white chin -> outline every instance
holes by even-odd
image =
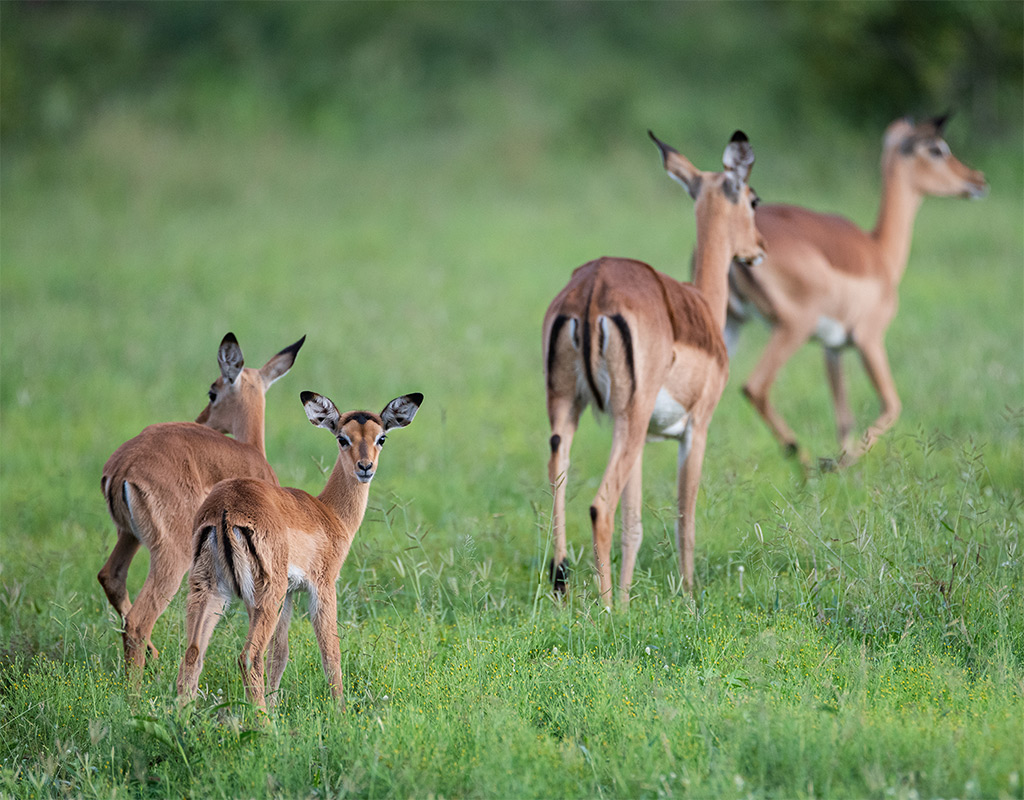
[[[368,476],[367,475],[357,474],[356,476],[357,480],[361,483],[369,483],[372,479],[373,475],[372,474]]]

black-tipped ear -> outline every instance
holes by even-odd
[[[674,148],[661,141],[649,129],[648,134],[658,147],[662,157],[664,168],[670,177],[680,183],[686,190],[692,199],[696,199],[700,192],[702,179],[701,173],[693,164]]]
[[[744,131],[736,130],[733,135],[723,154],[723,164],[727,170],[733,172],[741,183],[746,183],[755,160],[753,149]]]
[[[679,152],[656,137],[650,129],[647,130],[648,134],[650,138],[657,146],[662,156],[663,160],[667,159],[669,153],[675,153]]]
[[[935,128],[936,133],[943,135],[944,128],[953,115],[953,111],[948,109],[945,113],[935,117],[930,120],[930,124]]]
[[[391,400],[381,413],[381,417],[385,431],[399,427],[404,427],[410,424],[423,401],[423,395],[419,393],[413,393]]]
[[[218,350],[218,361],[222,376],[227,383],[234,383],[244,365],[244,358],[242,352],[235,336],[232,332],[228,332],[223,338]]]
[[[325,428],[336,434],[340,420],[340,415],[335,405],[329,398],[310,391],[304,391],[299,394],[307,416],[312,425]]]
[[[259,370],[263,380],[265,389],[289,371],[299,350],[307,337],[303,336],[300,340],[282,350],[274,356]]]

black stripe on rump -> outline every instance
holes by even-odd
[[[193,559],[193,564],[197,561],[204,547],[211,538],[216,535],[216,526],[211,525],[201,529],[195,539]]]
[[[559,313],[554,319],[549,336],[547,359],[547,382],[549,390],[553,390],[553,376],[552,378],[556,355],[556,343],[561,330],[570,317]]]
[[[617,327],[624,346],[631,385],[630,398],[631,400],[636,388],[636,382],[634,354],[631,332],[627,322],[621,314],[616,313],[610,317]]]

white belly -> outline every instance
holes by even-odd
[[[648,430],[648,439],[662,439],[666,438],[681,439],[686,432],[689,425],[690,417],[689,412],[680,404],[676,401],[666,389],[662,386],[657,395],[654,409],[651,415]]]
[[[820,316],[815,329],[814,336],[827,347],[832,348],[840,348],[847,344],[849,339],[848,334],[844,326],[838,321],[825,316]]]

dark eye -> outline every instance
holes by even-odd
[[[751,208],[756,210],[761,201],[758,195],[752,192],[751,195]]]
[[[377,441],[377,445],[378,447],[382,447],[386,439],[386,435],[381,435]]]
[[[212,389],[211,388],[208,392],[209,402],[214,403],[217,397],[217,393]]]
[[[940,158],[943,154],[942,149],[936,145],[932,145],[928,151],[931,156],[935,158]]]
[[[338,436],[338,441],[340,445],[344,450],[351,446],[351,442],[346,435],[342,435]]]

